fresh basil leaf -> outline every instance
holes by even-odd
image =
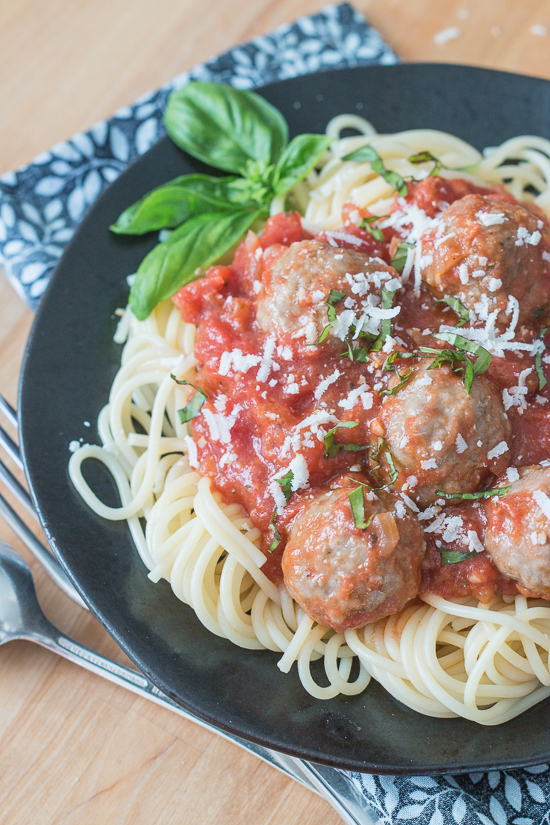
[[[167,240],[157,245],[145,258],[138,269],[137,276],[130,293],[130,306],[135,316],[140,320],[144,320],[161,301],[173,295],[181,287],[193,279],[198,268],[207,266],[213,262],[238,241],[251,225],[259,213],[241,212],[231,213],[209,213],[192,218],[173,231]]]
[[[535,371],[538,379],[538,387],[540,391],[548,384],[542,365],[542,357],[543,351],[539,351],[535,353],[534,360]],[[550,325],[539,330],[538,339],[544,342],[544,337],[550,329]]]
[[[307,134],[301,134],[293,139],[283,152],[274,170],[273,183],[274,194],[278,196],[284,194],[300,181],[304,179],[315,166],[333,139],[325,135]]]
[[[511,485],[498,488],[494,488],[490,490],[480,491],[472,493],[448,493],[438,490],[435,491],[436,495],[449,499],[456,499],[471,500],[482,499],[491,497],[504,495],[511,489]]]
[[[456,296],[446,296],[439,300],[435,301],[436,304],[446,304],[455,312],[459,315],[459,320],[455,323],[455,327],[461,327],[470,322],[470,316],[469,311],[459,300]]]
[[[199,174],[193,174],[179,177],[153,190],[124,211],[110,228],[114,233],[138,235],[164,228],[175,228],[193,216],[204,213],[234,211],[237,205],[243,205],[239,192],[234,189],[235,177],[217,177]]]
[[[408,191],[407,184],[398,173],[391,171],[386,168],[382,159],[373,147],[369,145],[365,145],[348,154],[341,159],[345,161],[369,162],[373,171],[380,175],[388,183],[395,189],[400,196],[406,195]]]
[[[428,151],[423,151],[412,155],[407,159],[411,164],[416,165],[428,162],[433,162],[434,166],[428,176],[436,176],[444,166],[440,159]]]
[[[403,270],[407,259],[408,251],[415,246],[415,244],[406,242],[400,242],[397,247],[395,254],[391,262],[391,266],[400,274]]]
[[[292,495],[292,485],[294,478],[294,474],[292,470],[290,470],[282,477],[275,480],[281,487],[285,497],[286,503],[289,502]]]
[[[479,555],[477,552],[461,551],[456,551],[441,547],[439,550],[441,557],[441,561],[442,565],[448,565],[457,563],[474,558]]]
[[[277,510],[275,510],[274,514],[270,523],[270,525],[273,529],[273,539],[268,549],[268,553],[273,553],[277,548],[280,544],[282,538],[280,533],[276,526],[277,515]]]
[[[360,486],[351,491],[348,496],[350,503],[355,525],[358,529],[363,530],[367,529],[370,525],[376,513],[371,514],[368,520],[365,523],[363,484],[359,481]]]
[[[224,85],[207,82],[191,82],[179,90],[172,92],[168,100],[164,120],[169,136],[182,149],[207,164],[231,172],[246,174],[248,162],[258,162],[266,166],[277,163],[288,141],[288,128],[285,120],[279,111],[257,94]]]
[[[334,457],[341,451],[355,452],[370,449],[370,445],[359,445],[352,443],[335,443],[335,433],[340,428],[346,428],[350,429],[358,426],[358,422],[341,422],[329,431],[324,438],[324,443],[325,449],[324,454],[324,458],[329,459]]]

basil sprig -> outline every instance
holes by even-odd
[[[400,196],[406,195],[408,190],[407,185],[403,178],[397,173],[387,169],[382,159],[376,150],[371,145],[365,145],[342,157],[342,160],[346,161],[365,162],[369,162],[373,171],[378,174],[397,191]]]
[[[285,497],[286,503],[288,504],[292,495],[292,484],[294,480],[294,474],[292,470],[290,470],[282,477],[275,480],[280,486]]]
[[[139,235],[164,228],[174,230],[167,240],[155,247],[140,264],[130,295],[130,307],[139,320],[145,320],[158,303],[195,278],[198,270],[211,264],[236,244],[256,220],[269,217],[272,198],[283,196],[313,169],[332,140],[327,135],[301,134],[289,143],[288,127],[281,113],[257,94],[214,83],[194,82],[170,94],[164,118],[168,134],[178,146],[197,159],[215,168],[231,173],[231,178],[199,174],[181,176],[157,188],[126,209],[111,228],[117,234]]]
[[[415,243],[409,243],[403,241],[398,244],[393,258],[390,265],[399,273],[402,272],[405,266],[409,250],[415,246]]]

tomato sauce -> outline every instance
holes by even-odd
[[[232,265],[211,267],[204,277],[181,289],[173,298],[185,321],[198,325],[195,353],[199,363],[195,382],[209,397],[192,424],[193,439],[197,447],[200,472],[210,477],[227,502],[239,502],[264,536],[262,548],[268,558],[263,570],[276,584],[282,582],[281,563],[287,529],[300,510],[300,496],[294,495],[276,522],[282,541],[273,553],[267,552],[273,538],[274,497],[269,492],[270,479],[289,465],[285,447],[295,427],[320,408],[315,393],[320,377],[340,371],[340,379],[327,387],[322,397],[328,408],[337,408],[339,422],[357,422],[357,408],[347,410],[337,406],[343,392],[350,391],[366,381],[373,394],[372,408],[362,412],[357,426],[336,430],[335,441],[363,446],[369,444],[369,428],[376,420],[382,400],[366,364],[345,358],[345,346],[305,346],[304,339],[278,333],[274,352],[266,358],[270,336],[255,325],[256,297],[273,266],[292,243],[312,238],[302,227],[299,214],[290,212],[271,217],[259,237],[250,232],[237,249]],[[461,563],[442,565],[439,549],[433,536],[426,535],[428,546],[422,578],[422,592],[433,592],[450,599],[472,594],[485,601],[495,593],[516,593],[515,583],[500,574],[485,551]],[[548,387],[540,391],[531,378],[524,410],[509,409],[513,429],[511,462],[522,466],[550,457],[550,424]],[[454,324],[458,316],[446,305],[436,304],[432,293],[423,285],[420,298],[414,297],[410,285],[400,295],[401,313],[393,323],[392,334],[411,349],[421,345],[441,348],[443,343],[422,333],[427,329],[438,329],[442,323]],[[365,217],[369,214],[350,204],[344,210],[342,229],[336,233],[324,232],[316,238],[334,247],[355,249],[389,263],[395,231],[384,229],[384,242],[375,240],[369,232],[351,221],[353,216]],[[341,451],[327,460],[323,438],[313,437],[299,447],[308,465],[310,490],[325,485],[335,475],[345,475],[368,454],[361,451]],[[488,192],[467,182],[431,178],[409,186],[408,200],[433,215],[442,202],[449,204],[467,194]],[[532,357],[508,352],[505,358],[493,357],[487,375],[500,389],[517,385],[520,372],[532,365]],[[258,382],[257,369],[220,371],[222,358],[238,349],[244,358],[270,361],[268,381]],[[466,524],[483,540],[482,508],[469,503],[459,505]],[[212,438],[211,420],[231,419],[231,439]],[[522,332],[525,340],[532,341],[538,333],[536,324]],[[369,354],[381,367],[388,355],[381,352]],[[449,549],[464,549],[464,544],[449,542]],[[502,198],[501,187],[490,190]],[[545,373],[550,381],[550,366],[544,365]],[[292,384],[292,396],[284,390]]]

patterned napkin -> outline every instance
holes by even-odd
[[[116,178],[134,158],[146,151],[164,132],[162,113],[169,92],[191,79],[219,81],[245,89],[259,87],[272,81],[311,73],[323,68],[396,63],[397,57],[359,13],[346,3],[327,7],[318,14],[302,18],[213,59],[137,100],[133,105],[119,109],[109,121],[104,121],[39,155],[29,165],[0,177],[0,263],[17,292],[34,309],[49,282],[50,275],[84,212],[107,184]],[[547,765],[513,771],[495,771],[451,777],[397,777],[348,773],[351,783],[363,794],[366,809],[382,822],[391,824],[412,819],[418,825],[532,825],[550,822],[550,771]]]

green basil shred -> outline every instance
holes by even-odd
[[[477,552],[461,551],[457,551],[442,547],[439,550],[441,557],[441,561],[442,565],[448,565],[457,563],[474,558],[479,555]]]
[[[363,487],[360,482],[360,485],[352,491],[348,495],[356,528],[363,530],[367,529],[370,525],[376,513],[372,514],[366,522],[365,521],[364,500]]]
[[[360,445],[347,442],[335,442],[335,433],[340,428],[352,429],[358,426],[358,422],[341,422],[331,429],[324,438],[324,458],[328,459],[332,458],[342,451],[353,452],[371,449],[369,445]]]
[[[457,297],[453,296],[447,296],[435,302],[437,304],[446,304],[455,312],[459,315],[459,320],[455,323],[455,327],[461,327],[468,323],[470,319],[469,310],[461,303]]]
[[[439,490],[435,491],[436,495],[448,499],[475,500],[504,495],[511,489],[511,485],[472,493],[449,493]]]
[[[365,162],[369,162],[373,171],[383,177],[397,192],[401,196],[406,195],[408,190],[407,184],[404,180],[398,173],[391,171],[386,168],[382,159],[373,147],[369,145],[365,145],[344,156],[342,160],[346,161]]]
[[[179,385],[185,385],[190,386],[196,391],[185,407],[177,411],[179,420],[182,424],[187,423],[197,416],[208,397],[203,389],[194,385],[185,379],[179,380],[171,373],[171,378]]]

